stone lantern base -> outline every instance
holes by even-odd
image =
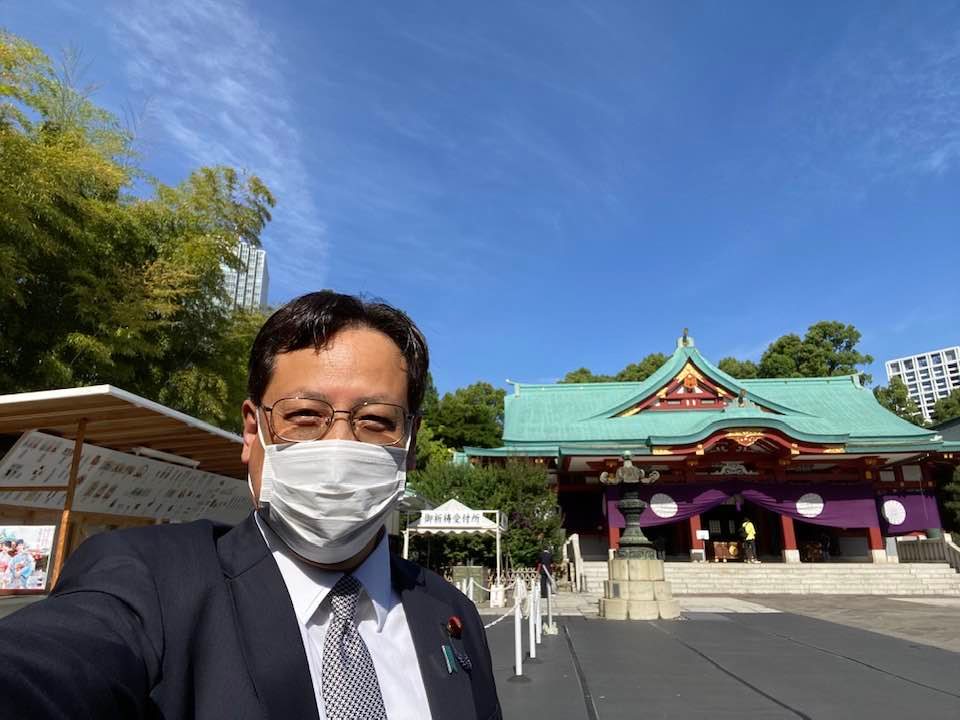
[[[607,619],[626,620],[678,619],[680,615],[679,607],[673,598],[669,581],[664,580],[664,564],[662,560],[644,559],[614,558],[608,562],[609,580],[604,582],[604,597],[600,599],[600,616]]]

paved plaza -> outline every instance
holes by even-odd
[[[557,618],[558,635],[544,635],[537,661],[524,664],[525,682],[513,680],[513,628],[509,618],[488,631],[500,696],[506,718],[613,720],[640,718],[897,718],[915,717],[953,719],[960,717],[960,603],[950,598],[893,599],[881,597],[780,596],[761,599],[682,597],[683,621],[630,622],[602,620],[589,613],[589,603],[561,598],[564,614]]]

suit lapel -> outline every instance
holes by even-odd
[[[266,717],[270,719],[288,720],[292,718],[319,720],[315,695],[298,622],[282,576],[267,547],[252,515],[221,538],[218,547],[227,582],[233,596],[237,624],[246,663]]]
[[[446,629],[447,620],[456,613],[453,607],[427,592],[422,572],[411,564],[405,564],[392,557],[392,581],[400,595],[409,629],[413,640],[433,720],[448,718],[456,720],[475,720],[476,712],[470,675],[461,668],[451,675],[448,670],[441,647],[450,641]]]

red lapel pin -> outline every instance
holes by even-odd
[[[463,625],[461,619],[455,615],[449,618],[447,622],[446,629],[449,635],[453,638],[460,639],[463,631]]]

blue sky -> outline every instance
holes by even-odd
[[[953,2],[548,2],[256,3],[237,0],[86,2],[8,0],[0,5],[0,24],[55,55],[66,44],[82,48],[101,104],[137,115],[145,166],[171,184],[200,164],[227,163],[261,175],[280,199],[267,234],[273,303],[322,286],[379,296],[409,311],[424,329],[432,347],[434,376],[441,392],[478,380],[548,382],[579,366],[611,373],[653,351],[670,352],[682,328],[688,326],[704,354],[716,360],[728,354],[756,359],[771,340],[825,318],[853,323],[864,333],[862,348],[875,356],[874,379],[885,382],[881,359],[960,343],[960,4]]]

